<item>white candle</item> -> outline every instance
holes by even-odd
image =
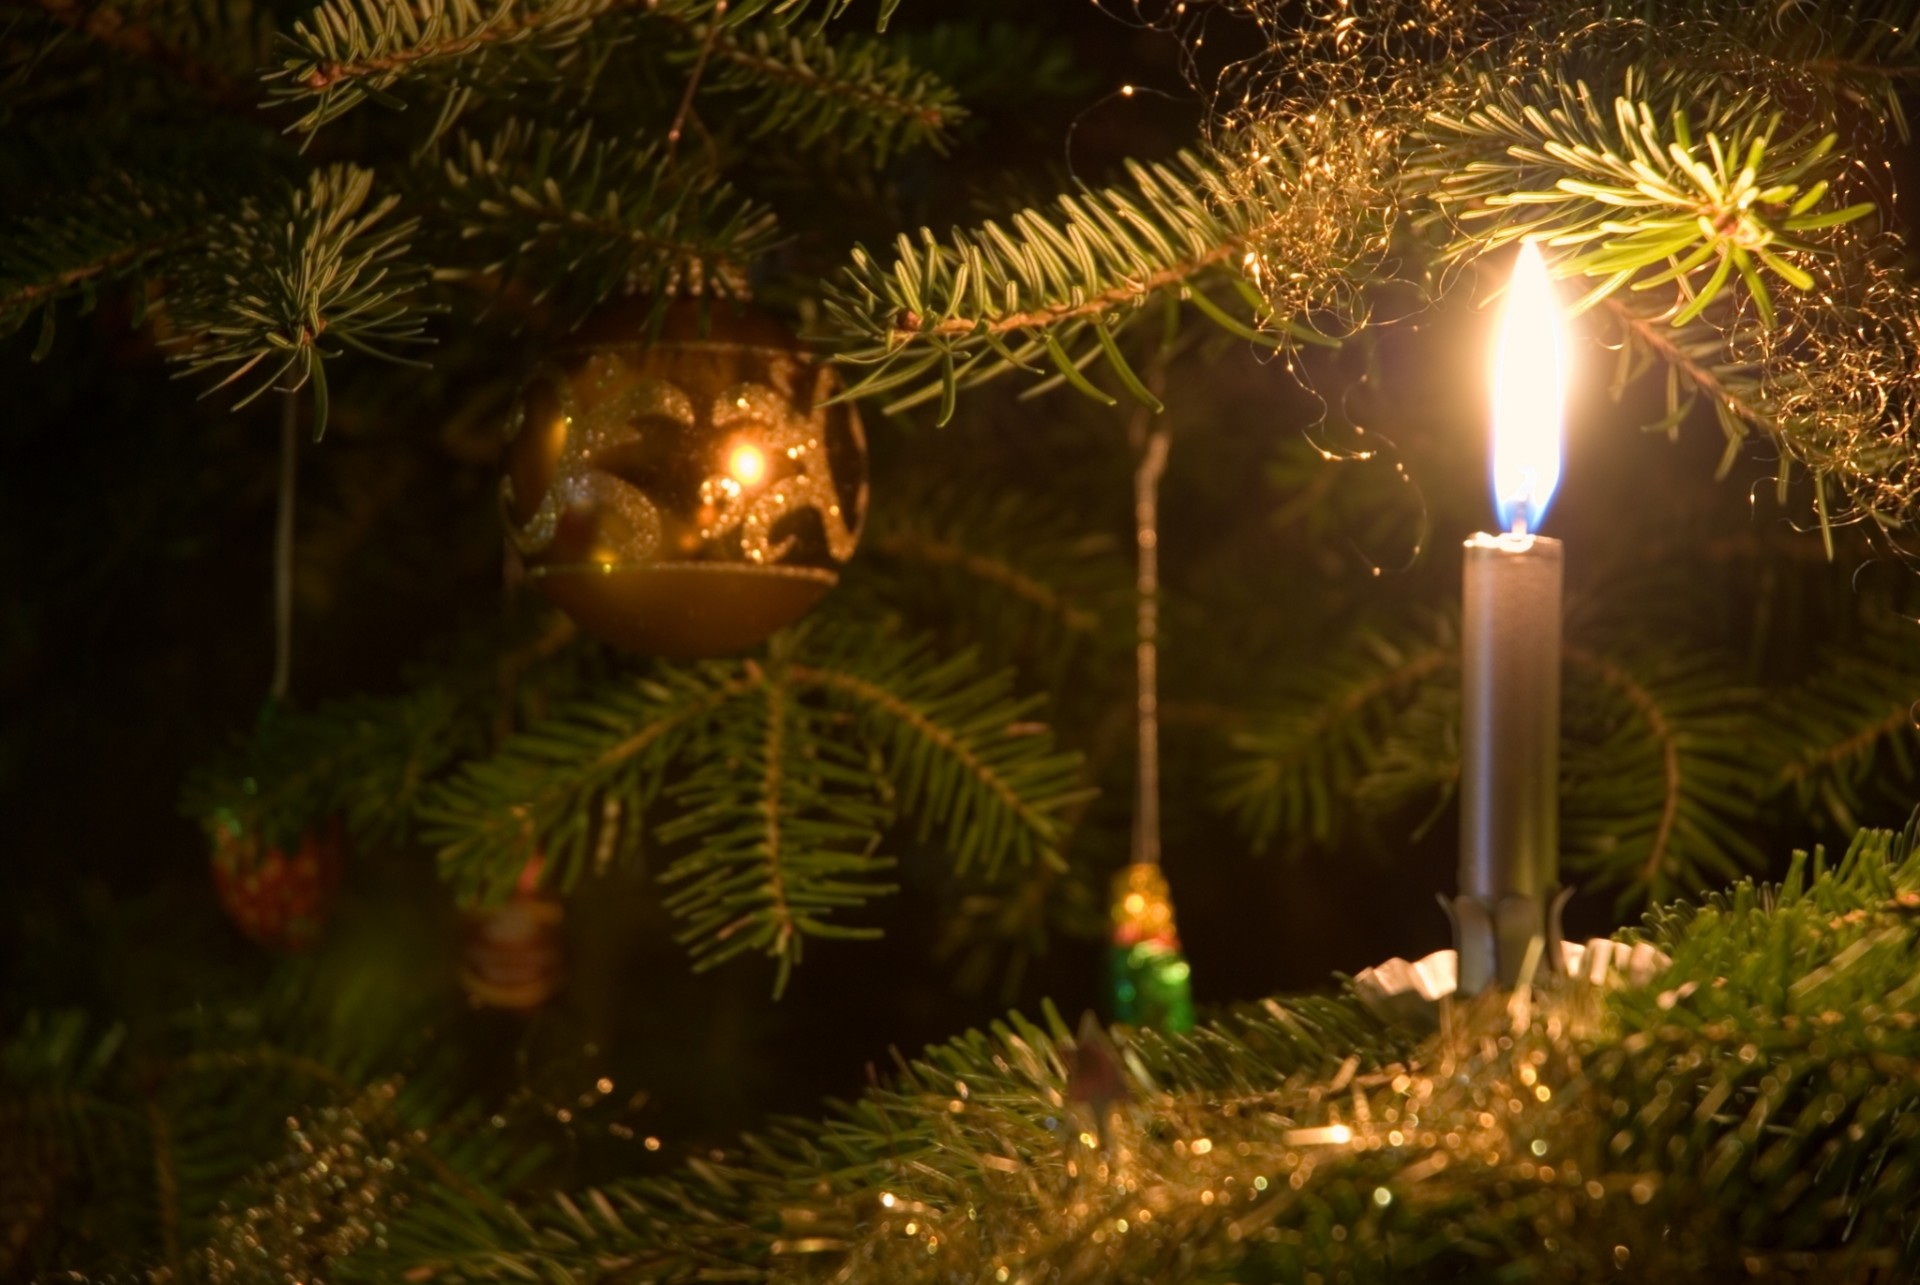
[[[1492,478],[1502,534],[1477,534],[1466,543],[1463,614],[1461,833],[1459,894],[1452,904],[1461,993],[1473,994],[1492,984],[1512,987],[1536,938],[1545,949],[1538,967],[1557,970],[1559,733],[1563,546],[1535,533],[1560,477],[1566,351],[1551,281],[1537,247],[1523,245],[1504,306],[1495,350]]]

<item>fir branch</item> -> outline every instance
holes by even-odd
[[[794,699],[785,665],[748,666],[756,697],[721,711],[706,733],[705,758],[670,793],[681,814],[659,829],[662,843],[692,840],[692,851],[675,858],[661,876],[664,883],[678,886],[664,904],[686,924],[678,938],[690,947],[697,971],[715,966],[748,951],[758,950],[776,960],[775,996],[782,994],[807,937],[872,938],[878,930],[832,925],[828,917],[894,889],[874,877],[893,863],[875,853],[889,812],[875,797],[863,754],[834,736],[820,714]]]
[[[1428,636],[1396,641],[1369,635],[1345,646],[1289,688],[1289,694],[1256,730],[1234,733],[1231,742],[1240,755],[1224,775],[1218,801],[1235,812],[1241,826],[1259,848],[1279,836],[1289,845],[1305,840],[1325,842],[1337,831],[1346,798],[1363,780],[1397,711],[1421,686],[1459,662],[1448,630],[1434,629]]]
[[[427,840],[439,849],[440,870],[463,898],[491,900],[506,896],[535,852],[546,856],[545,879],[569,888],[588,868],[600,839],[591,834],[591,817],[623,817],[616,847],[631,853],[638,841],[639,819],[662,788],[667,769],[685,745],[724,706],[756,690],[756,679],[732,666],[704,665],[663,672],[654,678],[606,683],[508,741],[494,757],[466,764],[454,777],[437,785],[418,811]]]
[[[268,76],[273,102],[313,102],[293,128],[310,133],[372,98],[387,98],[396,82],[444,68],[456,69],[481,51],[528,41],[562,45],[578,38],[595,19],[623,7],[643,7],[645,0],[400,0],[324,0],[307,19],[295,23],[280,67]]]
[[[753,29],[741,35],[722,33],[712,46],[713,89],[741,96],[736,115],[749,124],[747,137],[789,136],[808,147],[829,139],[844,151],[869,155],[875,165],[883,165],[892,154],[918,146],[938,146],[966,114],[950,87],[879,42],[854,38],[831,41],[818,31],[809,34]],[[701,27],[688,29],[699,39],[705,36]]]
[[[692,1161],[671,1177],[632,1179],[479,1219],[436,1216],[398,1232],[407,1246],[396,1265],[416,1278],[455,1282],[536,1278],[544,1270],[623,1273],[648,1279],[1044,1279],[1087,1284],[1115,1279],[1297,1279],[1344,1270],[1418,1284],[1515,1271],[1550,1279],[1596,1280],[1628,1262],[1650,1279],[1703,1279],[1731,1259],[1845,1279],[1914,1266],[1914,1109],[1920,1109],[1920,992],[1910,966],[1920,923],[1920,861],[1893,835],[1862,833],[1837,867],[1799,853],[1783,885],[1737,887],[1651,916],[1648,935],[1672,960],[1651,984],[1604,988],[1550,981],[1533,989],[1529,1020],[1500,1003],[1454,1006],[1451,1031],[1420,1045],[1377,1024],[1353,998],[1273,1001],[1219,1018],[1187,1038],[1116,1030],[1125,1098],[1117,1105],[1076,1092],[1079,1043],[1050,1009],[1044,1024],[1015,1018],[927,1050],[854,1104]]]
[[[858,626],[838,632],[823,622],[806,632],[777,638],[766,661],[663,667],[651,679],[607,683],[513,737],[493,758],[469,764],[434,791],[419,813],[445,874],[465,898],[502,896],[535,851],[546,855],[546,878],[571,887],[601,852],[634,852],[649,807],[659,798],[675,810],[655,831],[660,842],[679,846],[659,876],[674,889],[665,904],[687,924],[681,934],[702,969],[755,949],[777,961],[776,990],[784,986],[808,936],[870,936],[872,931],[833,925],[831,916],[891,890],[875,878],[892,860],[877,854],[881,836],[899,812],[917,821],[923,839],[938,829],[956,868],[1052,860],[1062,812],[1084,798],[1076,756],[1056,752],[1049,732],[1030,721],[1034,702],[1012,698],[1006,674],[981,677],[970,655],[939,661],[922,648]]]
[[[1769,751],[1776,766],[1771,789],[1789,794],[1802,809],[1825,811],[1836,825],[1849,826],[1870,804],[1911,784],[1920,761],[1915,735],[1915,698],[1920,692],[1920,664],[1916,660],[1912,620],[1891,612],[1870,614],[1856,641],[1828,649],[1819,670],[1768,713]]]
[[[1005,697],[1010,684],[1005,674],[974,680],[972,657],[964,655],[943,665],[929,666],[926,655],[911,651],[879,662],[867,657],[842,659],[866,672],[798,665],[793,670],[796,680],[816,684],[846,699],[887,730],[880,738],[889,746],[888,774],[900,790],[902,808],[920,817],[922,836],[944,824],[946,843],[961,871],[977,860],[991,873],[1004,860],[1058,862],[1055,847],[1061,834],[1059,815],[1085,795],[1078,782],[1078,755],[1053,753],[1051,734],[1025,720],[1038,701],[1010,702]]]
[[[1042,1024],[1017,1015],[901,1062],[896,1078],[823,1121],[791,1123],[662,1179],[632,1179],[519,1207],[510,1217],[481,1220],[434,1219],[404,1231],[408,1247],[395,1266],[411,1266],[427,1279],[454,1282],[524,1279],[549,1264],[590,1275],[610,1270],[648,1280],[762,1279],[833,1271],[881,1225],[920,1253],[920,1264],[875,1265],[875,1279],[915,1279],[951,1264],[900,1227],[924,1213],[938,1214],[971,1192],[1023,1204],[1017,1190],[1042,1199],[1067,1186],[1075,1170],[1075,1145],[1063,1127],[1081,1128],[1080,1107],[1065,1101],[1075,1044],[1051,1008]],[[1130,1071],[1163,1111],[1189,1092],[1256,1117],[1278,1083],[1330,1076],[1344,1063],[1371,1068],[1388,1062],[1403,1044],[1348,1003],[1312,997],[1266,1004],[1226,1017],[1192,1041],[1166,1040],[1146,1031],[1126,1038]],[[1037,1241],[1051,1241],[1062,1226],[1036,1224]],[[969,1276],[995,1277],[991,1262]]]
[[[1482,74],[1473,88],[1477,106],[1462,116],[1433,112],[1425,132],[1431,150],[1408,168],[1409,192],[1427,195],[1464,225],[1485,221],[1487,227],[1458,233],[1448,251],[1453,257],[1476,256],[1523,237],[1568,250],[1555,271],[1597,281],[1581,305],[1587,307],[1628,284],[1638,291],[1670,285],[1680,296],[1672,321],[1682,325],[1712,303],[1736,271],[1763,323],[1772,326],[1772,297],[1761,270],[1804,292],[1815,287],[1803,261],[1822,250],[1820,232],[1864,218],[1875,207],[1865,202],[1834,209],[1822,204],[1844,168],[1835,134],[1804,128],[1782,134],[1782,113],[1763,91],[1716,88],[1703,99],[1690,72],[1629,68],[1620,93],[1606,108],[1587,84],[1544,73],[1519,79]]]
[[[474,692],[448,675],[435,675],[399,697],[357,697],[328,703],[306,712],[278,708],[265,718],[248,742],[191,776],[182,791],[181,812],[204,825],[225,816],[269,845],[291,849],[302,833],[337,816],[356,844],[390,844],[405,839],[415,810],[431,780],[459,757],[479,749],[485,734],[485,714]]]
[[[59,215],[29,215],[0,230],[0,336],[13,333],[38,313],[43,320],[37,351],[45,356],[53,337],[54,304],[73,297],[90,298],[112,284],[138,278],[205,245],[211,213],[201,190],[174,182],[127,176],[105,182],[96,191],[68,196]]]
[[[243,406],[271,388],[292,391],[313,383],[315,436],[323,434],[329,414],[325,362],[345,348],[394,361],[393,347],[423,342],[424,313],[409,298],[425,281],[425,271],[407,259],[417,220],[386,221],[397,205],[397,197],[373,198],[373,173],[350,166],[334,166],[314,172],[277,207],[253,203],[209,237],[207,257],[180,281],[169,306],[191,339],[178,356],[189,374],[226,369],[216,389],[239,383]]]
[[[1782,426],[1762,401],[1762,394],[1749,365],[1727,357],[1725,335],[1707,326],[1679,330],[1662,324],[1659,319],[1639,311],[1618,295],[1609,296],[1602,305],[1616,319],[1626,337],[1628,349],[1637,345],[1672,368],[1694,389],[1708,397],[1728,432],[1730,444],[1745,438],[1744,425],[1778,437]],[[1670,399],[1667,418],[1676,426],[1686,410],[1676,399]],[[1624,380],[1615,385],[1624,390]]]
[[[484,276],[530,284],[535,299],[564,290],[569,308],[583,313],[617,289],[665,298],[688,292],[728,294],[742,292],[751,264],[773,247],[774,216],[711,176],[666,167],[657,146],[594,138],[591,125],[563,133],[510,121],[485,142],[462,138],[442,166],[448,189],[441,207],[458,230],[458,257],[478,261],[477,267],[445,266],[443,277]]]
[[[313,104],[293,128],[306,133],[316,130],[371,98],[392,102],[391,90],[403,81],[439,74],[467,75],[476,56],[522,44],[554,49],[576,42],[597,21],[626,11],[669,20],[684,28],[718,22],[726,32],[763,19],[782,30],[796,26],[813,6],[805,0],[552,0],[324,0],[308,19],[295,23],[281,66],[269,75],[274,101]],[[851,0],[825,0],[813,20],[814,31],[844,11]],[[888,0],[881,7],[881,27],[899,0]]]
[[[1012,232],[991,221],[976,230],[954,229],[944,244],[927,228],[914,240],[902,233],[891,264],[856,246],[852,264],[828,287],[827,312],[847,343],[840,360],[870,368],[845,395],[852,397],[892,395],[891,411],[940,397],[942,424],[950,416],[956,392],[1016,368],[1038,373],[1112,403],[1082,372],[1090,364],[1103,361],[1137,400],[1153,402],[1114,341],[1152,299],[1191,302],[1215,323],[1244,338],[1275,347],[1308,334],[1294,327],[1260,332],[1258,317],[1245,316],[1260,296],[1237,273],[1249,256],[1262,212],[1257,202],[1229,192],[1250,170],[1259,173],[1255,190],[1270,194],[1285,183],[1294,144],[1262,133],[1241,143],[1257,159],[1232,177],[1225,156],[1183,153],[1175,165],[1128,163],[1131,189],[1109,188],[1061,196],[1054,211],[1026,210],[1011,217]],[[1224,306],[1209,293],[1224,288],[1232,298]]]
[[[1648,846],[1648,854],[1638,881],[1652,887],[1666,866],[1668,848],[1681,807],[1684,781],[1681,768],[1680,738],[1673,724],[1652,692],[1615,662],[1578,646],[1565,648],[1565,660],[1589,670],[1631,705],[1659,752],[1662,796],[1658,818]]]
[[[956,646],[977,646],[992,662],[1018,664],[1027,675],[1055,691],[1084,670],[1089,653],[1125,644],[1121,631],[1104,628],[1131,600],[1131,572],[1110,534],[1094,532],[1028,497],[1008,492],[985,495],[945,488],[894,496],[871,512],[865,542],[872,553],[852,588],[872,594],[884,607]]]
[[[1753,693],[1725,678],[1725,666],[1709,656],[1678,662],[1657,651],[1614,649],[1609,655],[1572,644],[1565,653],[1571,679],[1562,847],[1566,863],[1601,886],[1617,887],[1622,908],[1667,900],[1681,890],[1698,890],[1757,866],[1762,856],[1739,829],[1755,809],[1764,781],[1764,765],[1756,765],[1751,754]],[[1582,677],[1599,690],[1580,691]]]
[[[82,0],[26,0],[53,20],[120,54],[155,66],[216,103],[236,107],[251,106],[249,88],[183,44],[172,39],[149,22],[137,20],[109,0],[91,7]]]
[[[1597,886],[1619,888],[1622,907],[1656,901],[1750,869],[1760,857],[1741,830],[1767,785],[1768,765],[1752,756],[1751,691],[1729,680],[1715,659],[1676,660],[1659,649],[1569,647],[1562,773],[1562,854],[1567,863]],[[1227,770],[1222,798],[1258,844],[1279,833],[1292,842],[1326,842],[1356,806],[1381,814],[1419,802],[1428,812],[1418,831],[1435,821],[1456,787],[1460,770],[1458,656],[1447,629],[1436,629],[1428,638],[1391,645],[1369,636],[1295,675],[1290,698],[1257,717],[1256,730],[1232,737],[1240,756]]]
[[[1901,86],[1920,75],[1913,7],[1904,0],[1845,0],[1837,4],[1785,6],[1764,15],[1737,3],[1713,3],[1687,24],[1688,63],[1727,74],[1768,81],[1784,96],[1804,96],[1813,89],[1817,107],[1836,117],[1848,109],[1864,109],[1872,120],[1892,123],[1902,142],[1909,138],[1908,122],[1899,99]]]

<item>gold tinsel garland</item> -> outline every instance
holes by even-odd
[[[400,1082],[391,1079],[372,1085],[349,1103],[322,1106],[288,1119],[289,1146],[284,1155],[258,1169],[244,1194],[219,1208],[212,1240],[195,1255],[194,1276],[213,1285],[301,1285],[327,1279],[332,1262],[366,1249],[385,1250],[391,1223],[409,1204],[405,1186],[409,1150],[423,1139],[398,1126],[393,1113]]]

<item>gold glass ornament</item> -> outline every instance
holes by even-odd
[[[833,584],[857,545],[867,500],[865,439],[851,404],[824,405],[840,386],[832,370],[807,358],[789,331],[762,315],[711,305],[705,324],[693,305],[675,305],[652,330],[647,303],[628,299],[602,310],[533,374],[513,420],[502,499],[511,537],[539,588],[589,633],[634,651],[675,658],[724,655],[752,646],[805,613]]]

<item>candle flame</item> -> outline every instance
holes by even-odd
[[[1537,246],[1530,242],[1521,247],[1502,312],[1494,361],[1492,478],[1494,497],[1503,530],[1524,534],[1536,530],[1559,482],[1562,465],[1563,408],[1566,371],[1562,321],[1548,270]]]

